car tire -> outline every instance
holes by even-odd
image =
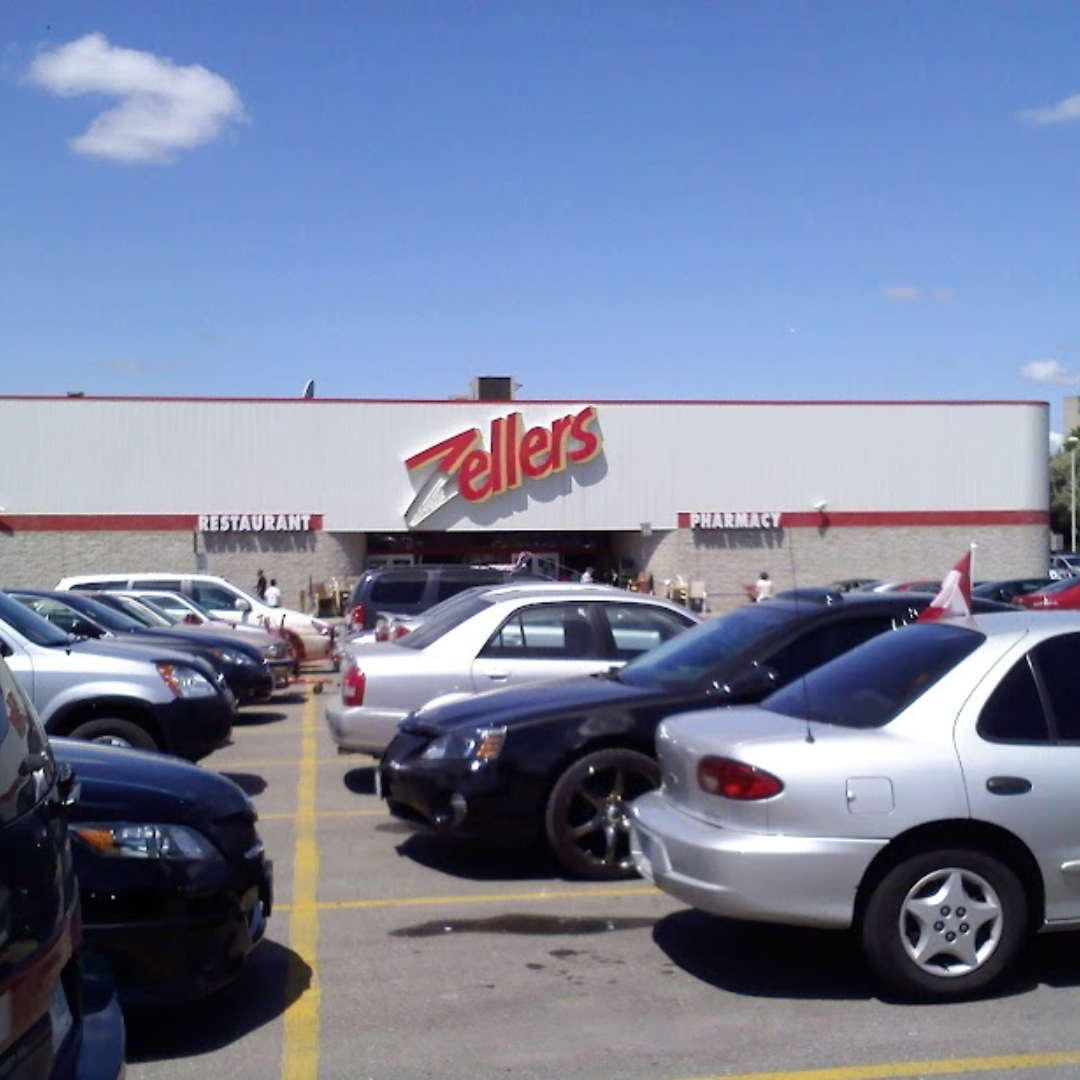
[[[1001,978],[1018,954],[1028,933],[1028,906],[1025,891],[1017,875],[999,860],[973,849],[943,849],[916,855],[895,866],[877,885],[868,901],[860,928],[864,954],[882,984],[904,997],[925,1000],[955,1000],[983,993]]]
[[[575,761],[557,780],[548,799],[545,816],[545,831],[550,848],[563,868],[575,876],[595,880],[614,880],[635,876],[636,872],[629,848],[629,803],[638,796],[659,786],[658,762],[642,753],[624,748],[606,748],[588,754]]]
[[[153,737],[146,729],[130,720],[103,718],[87,722],[76,727],[70,734],[74,738],[100,743],[145,750],[156,750],[161,749]]]

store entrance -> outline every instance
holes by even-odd
[[[607,581],[617,570],[609,535],[605,533],[562,533],[487,532],[483,533],[418,533],[368,534],[368,567],[439,563],[511,566],[519,562],[535,572],[561,580],[575,580],[588,568],[592,568],[596,580]]]

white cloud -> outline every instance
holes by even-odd
[[[1049,359],[1030,362],[1019,369],[1022,377],[1038,382],[1071,385],[1080,384],[1080,375],[1069,369],[1056,360]]]
[[[1047,126],[1062,123],[1080,121],[1080,94],[1074,94],[1064,99],[1056,105],[1025,110],[1019,114],[1022,119],[1033,126]]]
[[[951,303],[956,299],[955,292],[948,288],[928,289],[912,285],[891,285],[884,288],[883,292],[884,298],[892,302],[911,303]]]
[[[27,80],[61,97],[96,94],[119,99],[117,104],[98,115],[84,133],[69,143],[76,153],[127,163],[166,163],[174,160],[178,152],[212,143],[232,125],[247,119],[240,96],[227,80],[198,65],[183,66],[149,53],[111,45],[101,33],[94,33],[39,55],[28,68]]]

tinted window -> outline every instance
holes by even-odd
[[[437,584],[437,599],[441,601],[476,586],[502,584],[506,579],[506,575],[498,571],[459,570],[449,569],[440,572]]]
[[[1064,634],[1039,643],[1033,650],[1031,654],[1047,695],[1057,739],[1070,742],[1080,742],[1080,634]]]
[[[977,726],[978,734],[987,740],[1029,743],[1046,743],[1050,736],[1041,696],[1027,655],[1011,668],[995,689],[981,711]]]
[[[886,725],[981,644],[986,638],[977,631],[963,627],[923,624],[902,628],[892,633],[881,635],[800,678],[765,699],[763,707],[775,712],[812,721],[854,728],[872,728]]]
[[[478,593],[466,592],[450,599],[437,607],[431,608],[421,625],[398,642],[401,647],[413,649],[423,649],[488,606]]]
[[[17,633],[27,640],[35,644],[45,646],[66,646],[70,644],[70,636],[7,595],[0,592],[0,618]]]
[[[686,631],[649,652],[644,653],[620,670],[618,678],[634,685],[656,687],[677,691],[701,686],[721,677],[738,659],[762,647],[762,643],[782,633],[784,627],[801,616],[780,604],[764,603],[742,606]]]
[[[428,575],[423,571],[404,571],[379,575],[373,582],[370,594],[370,603],[377,608],[381,605],[389,606],[415,605],[422,602],[428,579]]]
[[[54,766],[47,742],[36,715],[22,687],[5,663],[0,659],[0,822],[8,822],[29,810],[43,797],[53,782]]]
[[[506,620],[480,653],[481,657],[510,659],[514,658],[531,659],[555,658],[566,659],[586,659],[600,656],[593,628],[588,616],[588,605],[572,604],[544,604],[521,608]]]
[[[219,585],[196,581],[191,581],[191,593],[196,602],[209,610],[225,611],[239,610],[235,607],[238,600],[244,599],[243,595]],[[156,588],[169,588],[165,585],[155,585]]]
[[[766,664],[777,673],[778,686],[784,686],[792,680],[896,626],[891,617],[880,615],[873,617],[832,622],[811,628],[768,658]]]
[[[622,660],[628,660],[655,648],[685,630],[692,623],[679,617],[676,613],[639,604],[627,604],[616,603],[602,605],[602,610],[607,620],[614,644],[615,656]]]
[[[174,591],[179,591],[182,587],[182,582],[180,578],[173,577],[171,578],[154,579],[138,578],[136,584],[141,588],[167,590]]]

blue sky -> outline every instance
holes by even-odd
[[[0,393],[297,397],[312,378],[319,398],[443,398],[465,394],[474,375],[513,375],[524,399],[1047,399],[1059,427],[1062,397],[1080,392],[1080,4],[1069,2],[770,0],[426,0],[199,2],[192,0],[0,0]]]

